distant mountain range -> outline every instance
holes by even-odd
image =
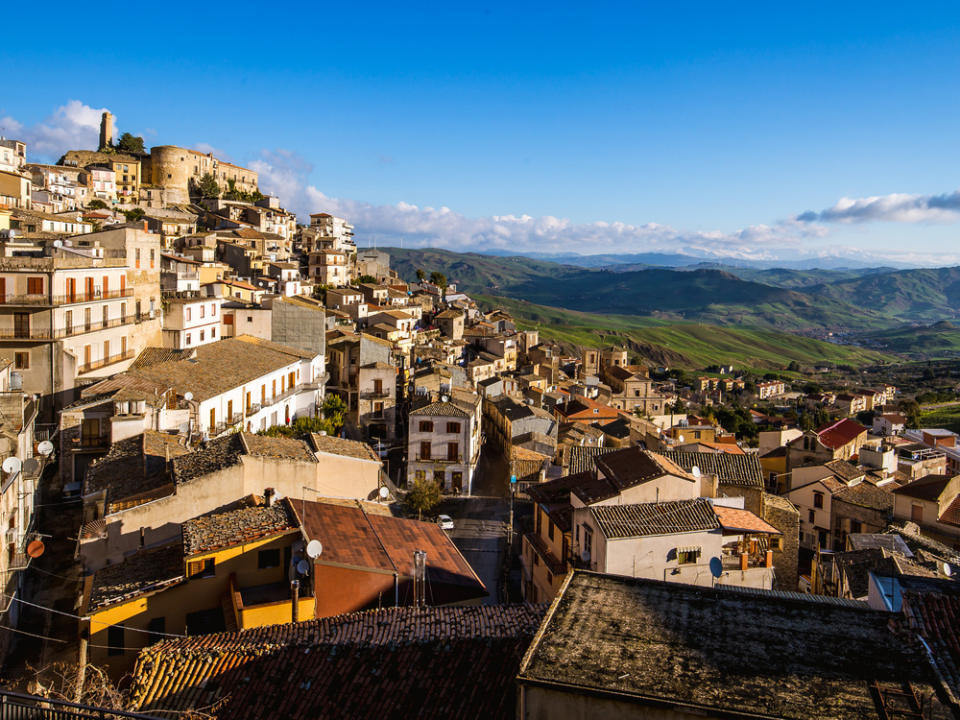
[[[699,262],[675,268],[620,263],[589,267],[526,257],[453,252],[445,250],[383,248],[391,255],[393,267],[406,279],[413,279],[418,268],[428,271],[439,270],[467,292],[503,296],[541,305],[579,311],[648,317],[673,321],[695,321],[728,326],[751,326],[806,333],[831,331],[852,334],[960,319],[960,267],[900,270],[883,267],[805,270],[796,268],[748,268]]]
[[[811,257],[789,260],[754,260],[728,257],[723,259],[677,253],[593,254],[585,255],[574,253],[544,253],[528,252],[521,255],[533,259],[591,268],[610,267],[622,265],[637,266],[680,268],[692,266],[703,266],[762,269],[825,270],[858,271],[877,269],[875,260],[859,259],[849,256],[833,256]],[[915,269],[916,265],[886,261],[884,269]],[[489,250],[481,254],[503,257],[516,255],[511,251]]]

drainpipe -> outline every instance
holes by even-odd
[[[299,590],[299,579],[295,579],[291,581],[292,603],[292,622],[298,622],[298,612]]]
[[[398,573],[396,570],[394,573],[395,597],[395,606],[399,606],[399,584]]]

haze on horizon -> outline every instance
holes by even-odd
[[[351,218],[361,243],[543,253],[678,253],[713,258],[773,261],[836,255],[856,263],[960,264],[959,145],[955,142],[960,56],[960,7],[952,3],[807,4],[799,11],[752,2],[726,8],[707,3],[666,7],[651,3],[545,4],[460,7],[438,2],[411,9],[377,2],[358,7],[316,6],[258,25],[263,7],[241,3],[224,8],[174,2],[164,5],[162,18],[153,8],[124,6],[110,11],[157,40],[143,43],[97,42],[9,43],[0,49],[0,66],[49,77],[49,83],[11,83],[0,109],[0,134],[27,140],[30,159],[54,161],[67,149],[94,147],[101,110],[115,113],[119,130],[143,135],[147,144],[176,144],[210,151],[261,172],[261,187],[301,214],[324,209]],[[71,5],[49,13],[44,22],[51,37],[95,38],[102,27],[97,13]],[[35,10],[17,5],[6,10],[11,27],[27,27]],[[216,39],[247,34],[251,44],[233,47]]]

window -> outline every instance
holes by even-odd
[[[216,305],[212,303],[210,307],[211,317],[215,317],[216,315]]]
[[[548,519],[548,538],[552,541],[554,538],[555,530],[555,526],[552,519]]]
[[[919,504],[913,504],[911,507],[911,521],[919,524],[923,522],[923,506]]]
[[[420,442],[420,460],[431,460],[431,443],[427,441],[428,442]]]
[[[419,432],[433,432],[433,421],[420,421],[419,426]]]
[[[421,470],[417,470],[416,472],[415,470],[415,480],[417,481],[421,481],[425,480],[425,471]]]
[[[107,642],[108,646],[108,656],[116,656],[123,655],[124,651],[124,628],[120,626],[109,626]]]
[[[444,486],[445,482],[445,474],[443,470],[438,470],[433,472],[433,478],[436,483],[442,487]]]
[[[43,286],[44,282],[43,277],[31,277],[27,279],[27,293],[30,295],[41,295],[44,291]]]
[[[165,632],[165,617],[161,616],[150,620],[147,627],[148,632],[148,636],[147,640],[148,644],[153,644],[162,640]]]
[[[233,325],[234,323],[234,316],[231,314],[225,314],[223,317],[223,321],[225,325]]]
[[[186,333],[185,338],[185,345],[190,345],[191,343],[191,335],[190,333]]]
[[[199,340],[200,342],[204,342],[205,338],[205,331],[203,330],[201,330],[199,336]]]
[[[258,569],[265,569],[279,567],[280,565],[280,549],[268,549],[259,551],[258,556]]]
[[[851,520],[850,533],[857,534],[862,532],[862,523],[857,520]]]
[[[188,322],[192,320],[192,310],[189,306],[185,308],[186,321],[188,321]]]
[[[205,307],[204,305],[200,305],[200,317],[202,320],[205,316]]]
[[[458,443],[455,442],[447,444],[447,461],[457,461],[459,457],[459,447]]]
[[[461,431],[461,424],[458,422],[447,422],[446,432],[449,434],[459,434]]]
[[[583,557],[588,560],[591,558],[592,552],[592,529],[585,525],[583,527]]]
[[[684,548],[678,548],[677,554],[678,564],[682,565],[689,564],[695,564],[699,559],[701,552],[701,548],[697,547],[686,547]]]
[[[820,509],[824,508],[824,498],[823,493],[819,492],[814,492],[814,507]]]
[[[809,510],[808,513],[808,519],[809,523],[813,524],[815,521],[815,511],[813,510]]]
[[[193,578],[207,578],[215,576],[215,562],[214,558],[207,558],[188,562],[188,577]]]
[[[216,338],[216,328],[211,328],[211,338],[214,339]]]
[[[15,368],[18,370],[25,370],[30,368],[30,353],[26,351],[15,353]]]

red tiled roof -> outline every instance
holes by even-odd
[[[750,533],[780,534],[780,531],[750,511],[743,509],[714,505],[713,509],[716,514],[722,529],[730,531],[742,531]]]
[[[849,443],[861,434],[866,432],[867,428],[855,421],[848,418],[845,418],[816,430],[820,443],[829,448],[835,450]]]
[[[545,605],[503,605],[454,608],[390,608],[292,624],[267,626],[244,631],[165,640],[141,652],[131,693],[136,707],[143,712],[178,711],[201,708],[217,717],[237,720],[339,718],[451,718],[455,717],[514,718],[516,710],[515,679],[522,656],[542,620]]]
[[[931,474],[918,479],[904,486],[895,489],[893,493],[924,500],[933,501],[937,500],[951,478],[946,475],[937,475]]]
[[[323,552],[319,562],[397,573],[402,577],[411,575],[414,551],[421,550],[427,552],[427,575],[434,587],[434,596],[440,598],[445,594],[476,598],[487,596],[486,588],[446,533],[434,523],[369,514],[359,507],[348,507],[319,502],[298,501],[291,502],[307,538],[320,540],[323,544]]]

